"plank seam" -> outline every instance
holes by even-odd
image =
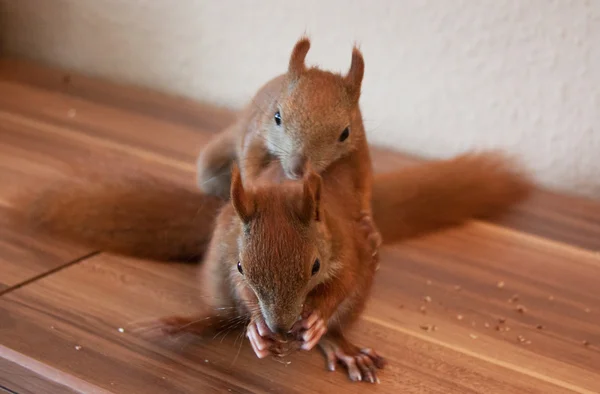
[[[37,281],[51,275],[59,272],[78,263],[82,262],[88,259],[96,256],[102,252],[100,251],[94,251],[80,257],[70,261],[64,264],[54,268],[32,277],[24,281],[0,291],[0,297],[10,293],[21,288]]]

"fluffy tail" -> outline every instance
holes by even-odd
[[[138,258],[146,258],[161,261],[196,261],[204,254],[211,237],[215,220],[223,201],[175,183],[145,175],[138,177],[126,177],[112,174],[96,180],[72,178],[55,184],[40,191],[18,196],[13,205],[17,205],[18,217],[12,218],[16,224],[26,226],[29,230],[40,231],[90,248]]]
[[[384,243],[390,243],[448,226],[460,224],[472,218],[490,218],[500,214],[529,195],[533,187],[525,175],[507,158],[496,152],[475,154],[465,154],[452,159],[428,162],[409,167],[402,170],[375,176],[373,192],[373,210],[374,220],[380,230]]]
[[[136,177],[119,176],[113,173],[98,177],[72,177],[35,192],[21,194],[13,203],[19,213],[12,219],[16,226],[26,226],[28,230],[40,231],[90,248],[138,258],[144,258],[162,261],[196,261],[204,254],[211,237],[216,217],[224,203],[221,199],[205,195],[195,189],[144,174]],[[389,243],[426,232],[461,223],[469,219],[489,217],[500,213],[526,197],[533,187],[501,154],[465,154],[450,160],[428,162],[375,177],[373,195],[374,220],[382,234],[384,243]]]

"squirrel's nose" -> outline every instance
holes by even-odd
[[[267,322],[267,325],[271,331],[273,333],[283,337],[290,333],[291,327],[290,325],[282,323],[278,323],[272,324],[274,323]]]
[[[275,333],[283,337],[288,334],[289,330],[289,329],[283,326],[276,326],[275,329]]]
[[[290,175],[296,178],[299,178],[303,176],[307,161],[306,157],[304,156],[295,156],[290,159]]]

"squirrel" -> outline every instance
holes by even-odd
[[[353,47],[350,67],[345,75],[322,70],[317,67],[306,68],[305,59],[310,47],[310,39],[302,36],[295,45],[290,56],[287,72],[272,79],[261,87],[233,124],[213,137],[199,154],[197,161],[197,182],[200,189],[207,194],[228,198],[230,183],[230,169],[233,162],[237,162],[244,180],[256,178],[264,167],[275,160],[279,162],[286,177],[290,179],[299,179],[307,162],[316,173],[330,172],[332,164],[343,162],[341,172],[352,174],[348,179],[354,190],[346,202],[357,201],[355,216],[365,229],[374,254],[381,243],[381,236],[372,219],[371,194],[373,172],[368,144],[359,103],[364,72],[364,58],[357,46]]]
[[[310,350],[318,344],[326,357],[329,369],[334,370],[338,361],[344,365],[352,381],[378,382],[377,370],[385,366],[385,359],[374,350],[357,346],[346,339],[340,327],[348,328],[360,315],[368,298],[379,257],[369,254],[363,227],[349,215],[353,208],[339,203],[354,192],[345,182],[323,182],[321,176],[308,165],[300,180],[291,180],[282,175],[281,166],[271,165],[254,181],[243,182],[240,170],[233,164],[230,200],[219,205],[213,197],[160,180],[132,183],[129,179],[120,182],[113,172],[106,184],[95,179],[93,188],[68,180],[30,196],[22,196],[13,203],[23,213],[22,224],[87,246],[137,257],[178,258],[185,252],[195,256],[204,255],[204,262],[200,266],[200,291],[207,302],[198,316],[168,316],[141,327],[142,332],[173,335],[186,332],[201,334],[230,325],[233,320],[245,324],[248,337],[256,356],[281,355],[296,349]],[[463,155],[453,159],[430,162],[375,176],[373,192],[374,219],[386,243],[479,217],[495,216],[527,197],[532,189],[531,182],[501,155],[493,153]],[[261,182],[263,177],[280,178],[280,182]],[[136,185],[144,185],[136,196]]]

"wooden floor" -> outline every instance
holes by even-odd
[[[192,312],[196,302],[193,266],[135,261],[18,232],[5,225],[10,196],[16,191],[60,178],[73,166],[108,160],[122,164],[123,171],[144,170],[193,185],[195,155],[210,135],[231,120],[231,113],[133,88],[125,88],[16,61],[0,60],[0,393],[122,393],[295,392],[476,393],[600,393],[600,203],[541,191],[507,218],[497,223],[477,222],[384,249],[373,296],[366,313],[350,336],[361,344],[378,349],[391,361],[377,385],[350,383],[342,372],[328,372],[318,351],[293,355],[285,364],[271,359],[258,360],[237,331],[201,342],[186,341],[150,343],[129,333],[130,323],[167,314]],[[413,159],[378,151],[375,164],[378,170],[413,163]]]

